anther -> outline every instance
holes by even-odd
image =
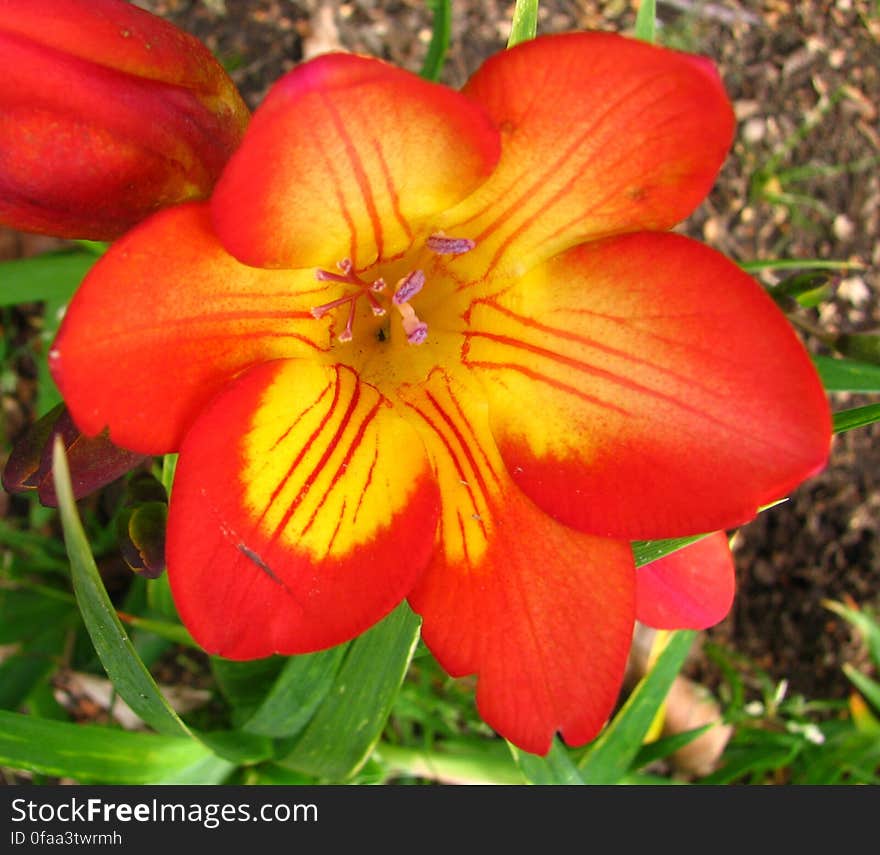
[[[473,249],[476,245],[474,240],[467,238],[459,238],[449,237],[440,232],[428,236],[426,241],[426,245],[432,252],[443,255],[460,255],[468,252]]]
[[[409,343],[418,345],[423,343],[427,339],[428,328],[427,324],[419,319],[414,310],[408,303],[396,305],[396,306],[401,315],[403,328]]]
[[[425,273],[420,270],[416,270],[409,273],[398,281],[396,290],[392,298],[394,304],[399,306],[408,302],[417,294],[421,291],[425,283]]]

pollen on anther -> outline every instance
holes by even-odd
[[[471,251],[477,245],[474,240],[467,238],[459,238],[449,237],[441,233],[436,233],[429,236],[426,241],[427,247],[433,252],[443,255],[460,255]]]
[[[422,290],[426,280],[424,272],[420,270],[414,270],[399,280],[394,294],[391,301],[398,306],[406,303]]]

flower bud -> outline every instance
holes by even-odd
[[[0,87],[0,223],[16,229],[72,238],[111,240],[161,207],[208,196],[226,161],[240,142],[249,114],[233,83],[205,46],[167,22],[121,0],[0,0],[0,51],[4,58]]]

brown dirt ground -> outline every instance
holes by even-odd
[[[740,121],[736,144],[711,196],[681,229],[742,261],[776,257],[848,260],[865,268],[834,279],[834,299],[819,312],[805,312],[802,318],[832,331],[869,330],[879,326],[880,200],[878,109],[880,102],[880,12],[873,0],[714,0],[660,0],[661,43],[709,55],[718,63]],[[788,679],[791,691],[813,698],[843,697],[849,686],[839,667],[859,654],[845,625],[822,606],[823,599],[847,597],[880,610],[880,449],[877,445],[878,426],[837,437],[828,469],[795,492],[788,502],[765,513],[738,532],[735,544],[739,590],[732,614],[707,635],[747,655],[777,679]],[[303,58],[333,46],[380,56],[418,72],[430,37],[430,17],[422,0],[199,0],[139,0],[137,4],[163,15],[203,39],[225,64],[250,105],[256,107],[273,81]],[[442,80],[460,86],[485,57],[505,45],[513,3],[496,1],[454,0],[452,46]],[[633,27],[636,1],[543,0],[539,31],[593,28],[627,32]],[[43,241],[8,234],[0,236],[0,252],[9,256],[43,247]],[[710,683],[717,678],[710,664],[698,655],[690,670]],[[768,193],[802,193],[799,203],[790,207],[768,199]],[[769,183],[752,178],[774,158],[779,161]],[[857,405],[862,400],[835,395],[833,409]],[[810,167],[804,176],[781,174],[794,167]],[[6,401],[7,415],[17,409]]]

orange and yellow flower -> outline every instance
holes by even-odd
[[[608,34],[582,33],[539,38],[490,58],[459,93],[365,57],[334,53],[305,63],[278,82],[256,114],[209,202],[162,211],[114,244],[76,294],[49,360],[78,427],[141,453],[181,452],[170,505],[167,560],[172,588],[182,619],[206,650],[234,659],[312,651],[352,639],[406,599],[422,618],[424,640],[451,675],[478,674],[478,707],[488,723],[525,750],[544,753],[557,730],[573,745],[595,737],[617,698],[635,617],[698,624],[726,607],[733,574],[720,572],[718,585],[675,564],[638,586],[629,540],[686,535],[737,526],[825,465],[831,436],[827,402],[809,359],[787,322],[756,283],[720,254],[667,230],[689,215],[707,193],[731,143],[735,123],[720,80],[709,61]],[[713,601],[702,611],[689,595],[690,580]]]

